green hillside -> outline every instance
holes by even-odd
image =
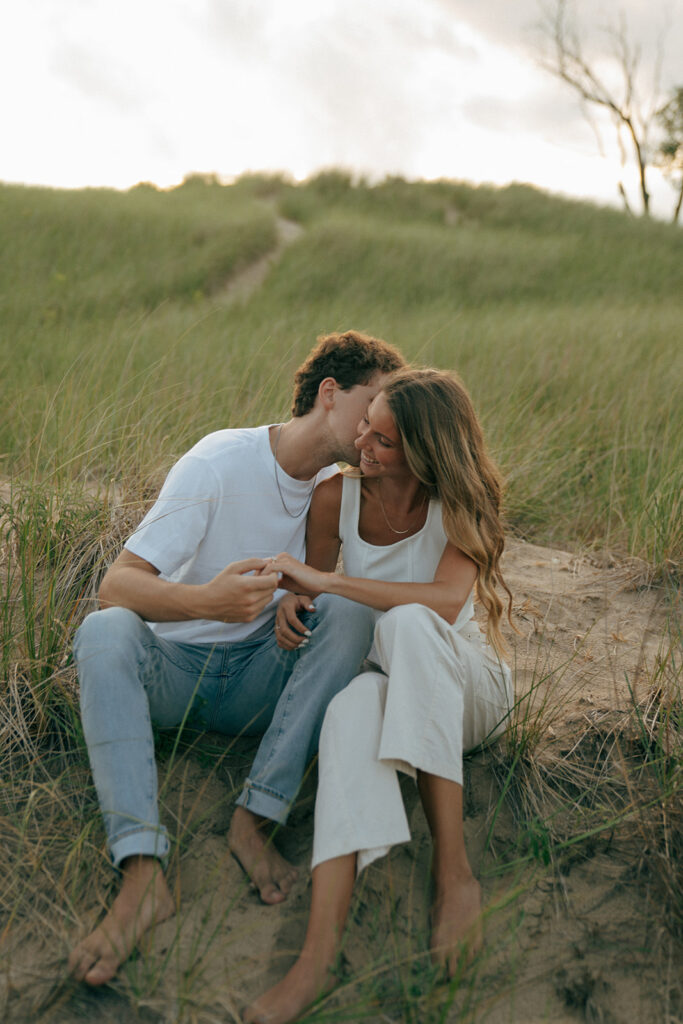
[[[0,428],[1,474],[71,492],[87,482],[155,479],[185,447],[211,428],[280,418],[287,413],[291,374],[319,333],[351,326],[387,338],[414,360],[459,370],[482,416],[490,442],[509,480],[508,507],[511,524],[525,536],[568,546],[591,545],[645,558],[662,569],[680,557],[683,344],[683,234],[673,226],[634,220],[616,211],[563,200],[521,185],[498,190],[455,182],[411,183],[394,178],[372,187],[332,171],[298,186],[278,177],[248,176],[228,187],[197,177],[166,193],[143,185],[124,193],[103,190],[69,191],[0,186],[0,220],[4,241],[0,255],[0,387],[4,414]],[[278,217],[299,223],[303,230],[274,263],[263,284],[247,297],[231,299],[225,288],[234,276],[276,247]]]
[[[144,184],[126,193],[98,190],[68,192],[0,185],[0,780],[0,1018],[9,1022],[168,1021],[197,1024],[236,1019],[267,969],[273,981],[303,936],[313,818],[314,771],[278,841],[302,873],[290,900],[279,908],[261,906],[230,854],[224,835],[257,741],[193,732],[191,719],[157,737],[161,807],[174,839],[169,874],[180,913],[149,933],[113,983],[93,991],[66,978],[67,953],[113,899],[114,887],[82,731],[73,649],[75,628],[95,605],[98,581],[138,522],[173,460],[208,430],[287,417],[293,372],[321,333],[352,327],[389,339],[415,362],[457,369],[466,381],[508,483],[507,510],[511,531],[609,562],[610,572],[567,557],[542,558],[524,545],[513,545],[516,634],[511,662],[516,698],[505,736],[467,762],[464,792],[467,840],[486,895],[486,946],[446,984],[428,956],[425,905],[431,850],[413,786],[407,812],[417,840],[362,876],[334,996],[312,1008],[307,1021],[485,1022],[570,1019],[631,1020],[636,1006],[648,1020],[664,1019],[676,1002],[670,975],[681,935],[677,853],[681,847],[679,590],[683,478],[683,236],[681,229],[546,195],[528,187],[486,188],[456,182],[357,184],[332,171],[298,186],[277,177],[249,176],[228,187],[197,177],[166,193]]]

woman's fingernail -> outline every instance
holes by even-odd
[[[299,648],[304,647],[310,642],[306,639],[306,640],[301,641],[299,645],[298,646]]]
[[[305,630],[305,635],[306,637],[310,637],[312,634],[310,630]]]

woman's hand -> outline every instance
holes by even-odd
[[[294,650],[307,645],[310,631],[305,624],[298,618],[298,613],[304,610],[313,611],[314,606],[309,596],[300,594],[288,594],[282,598],[277,608],[275,630],[278,646],[285,650]]]
[[[299,561],[284,551],[276,556],[269,564],[269,571],[275,571],[283,575],[278,583],[281,588],[296,592],[303,592],[316,595],[325,591],[328,574],[313,568],[309,565]]]

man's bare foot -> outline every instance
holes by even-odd
[[[478,882],[471,874],[467,876],[455,876],[437,885],[432,910],[432,929],[430,946],[433,960],[447,969],[448,975],[452,977],[463,957],[468,963],[482,946],[483,938],[481,890]]]
[[[229,848],[258,890],[261,898],[265,904],[274,904],[282,902],[290,891],[298,875],[297,869],[283,857],[264,833],[264,827],[270,822],[239,806],[234,811],[228,837]]]
[[[319,952],[310,954],[303,950],[297,961],[283,979],[276,985],[261,996],[244,1011],[243,1018],[244,1024],[286,1024],[295,1020],[314,1002],[332,990],[338,982],[331,970],[336,956],[322,957]]]
[[[125,859],[122,864],[123,882],[119,893],[106,916],[99,926],[75,947],[69,958],[69,972],[75,979],[95,986],[104,984],[113,978],[119,967],[129,956],[144,933],[154,925],[170,917],[176,909],[160,864],[155,858],[137,856]]]

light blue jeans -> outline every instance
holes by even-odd
[[[336,596],[322,595],[315,599],[316,611],[305,615],[311,634],[308,646],[293,653],[277,648],[272,621],[243,641],[221,645],[176,643],[158,637],[136,613],[118,606],[89,614],[77,632],[74,647],[80,683],[83,728],[113,863],[132,855],[167,856],[169,849],[168,834],[159,819],[152,723],[165,730],[185,722],[193,726],[234,735],[263,735],[252,769],[237,803],[264,817],[284,824],[308,766],[317,749],[324,713],[331,699],[357,674],[373,640],[374,614],[369,608]]]

